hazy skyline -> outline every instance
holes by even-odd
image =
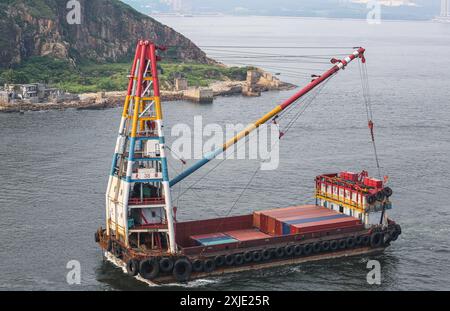
[[[307,0],[229,0],[225,1],[215,0],[121,0],[146,14],[169,13],[192,14],[206,14],[217,13],[229,15],[261,15],[284,16],[325,17],[350,18],[365,18],[369,10],[370,0],[317,0],[313,1]],[[429,20],[439,15],[441,10],[441,0],[379,0],[378,2],[381,6],[382,19],[398,19]]]

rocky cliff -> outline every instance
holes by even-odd
[[[6,68],[19,63],[33,56],[50,56],[63,59],[68,59],[76,63],[84,61],[107,62],[114,62],[129,59],[133,55],[137,40],[142,38],[149,39],[159,44],[169,46],[168,57],[186,61],[194,61],[200,63],[206,63],[211,62],[202,51],[189,40],[172,29],[143,14],[139,13],[127,5],[118,0],[79,0],[75,1],[61,0],[0,0],[0,68]],[[74,6],[67,8],[68,3],[80,3],[80,24],[69,24],[66,16],[73,12]]]

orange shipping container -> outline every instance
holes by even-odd
[[[311,218],[327,216],[336,215],[340,214],[336,212],[325,208],[317,211],[312,211],[308,213],[305,213],[299,216],[289,217],[277,218],[275,221],[275,234],[279,235],[283,235],[283,223],[284,223],[295,220],[307,219]]]
[[[309,209],[319,208],[315,205],[303,205],[301,206],[294,206],[285,208],[281,208],[269,210],[259,211],[259,213],[264,214],[270,216],[275,216],[287,214],[294,214],[301,213]]]
[[[349,216],[349,217],[321,221],[296,224],[291,224],[291,234],[306,233],[314,232],[318,231],[335,229],[342,228],[346,228],[359,225],[361,224],[359,220],[355,218]]]
[[[253,227],[258,228],[260,228],[260,221],[261,213],[257,211],[253,213]]]

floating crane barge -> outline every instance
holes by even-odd
[[[393,191],[381,181],[370,177],[366,171],[359,173],[346,172],[316,176],[315,192],[316,204],[289,207],[255,212],[249,215],[185,222],[175,221],[170,189],[263,124],[274,120],[279,113],[358,58],[364,63],[364,48],[359,48],[342,60],[333,59],[331,69],[311,81],[308,85],[228,141],[220,148],[207,154],[198,162],[173,179],[169,179],[158,76],[158,49],[164,49],[148,41],[140,41],[137,46],[136,53],[132,67],[106,194],[106,228],[99,228],[95,234],[95,239],[107,256],[111,256],[125,268],[130,276],[139,276],[157,284],[179,282],[216,275],[331,258],[364,254],[382,251],[401,234],[400,226],[387,217],[387,212],[392,206],[390,200]]]

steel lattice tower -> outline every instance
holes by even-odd
[[[106,196],[106,220],[107,234],[114,236],[126,246],[139,246],[142,242],[149,242],[157,248],[163,246],[167,246],[167,250],[172,253],[176,252],[174,225],[167,162],[165,151],[165,142],[163,130],[163,121],[158,76],[158,61],[157,50],[162,49],[151,42],[147,41],[140,41],[137,46],[136,52],[129,78],[129,84],[118,134]]]

